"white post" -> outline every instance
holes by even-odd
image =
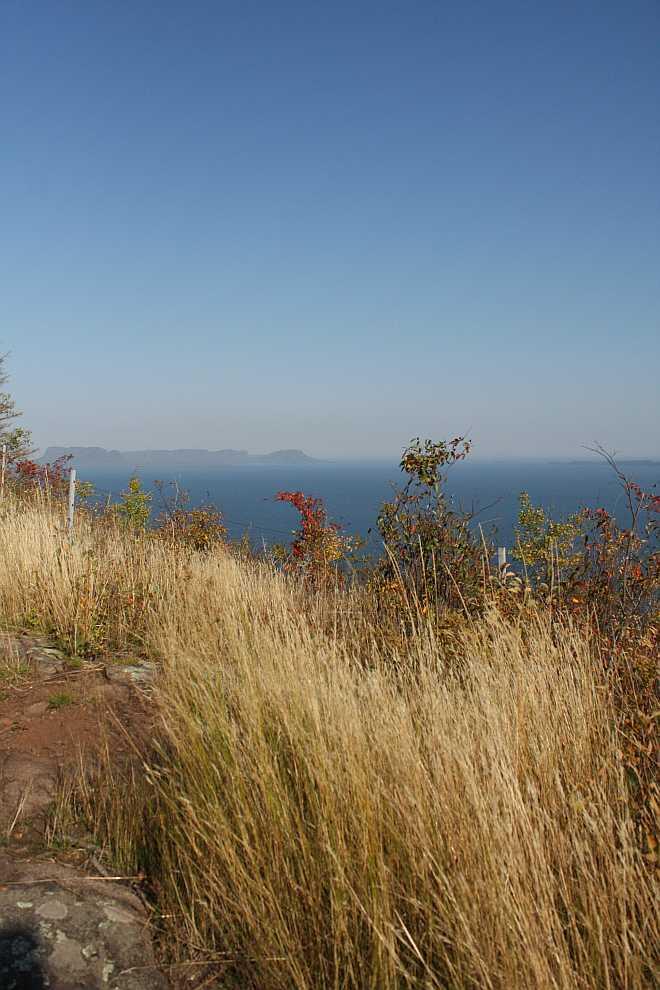
[[[5,477],[6,469],[7,449],[7,445],[3,443],[2,448],[1,468],[0,477],[0,501],[4,495]]]
[[[72,468],[70,471],[69,482],[68,502],[67,523],[67,528],[70,539],[73,531],[74,516],[75,498],[76,469]]]
[[[506,558],[507,554],[506,547],[498,547],[497,551],[498,563],[498,568],[501,573],[506,566]]]

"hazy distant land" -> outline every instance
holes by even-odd
[[[192,448],[166,449],[150,449],[122,451],[94,446],[49,446],[39,459],[39,463],[50,463],[63,456],[71,456],[75,467],[130,469],[143,468],[208,468],[225,466],[258,465],[274,465],[289,466],[330,463],[308,455],[300,449],[284,449],[262,454],[250,454],[247,450],[231,449],[212,450]],[[485,458],[485,463],[539,463],[578,466],[600,465],[608,467],[604,459],[595,456],[581,459],[563,458],[514,458],[502,457],[491,459]],[[623,468],[660,466],[660,460],[652,457],[616,457],[617,464]],[[393,457],[389,460],[393,465],[398,458]]]
[[[256,464],[295,465],[307,463],[316,463],[316,460],[298,449],[286,449],[263,454],[251,454],[244,450],[227,449],[217,450],[195,449],[155,450],[137,450],[129,451],[109,450],[99,447],[66,447],[52,446],[47,448],[40,459],[41,463],[51,463],[62,456],[72,456],[75,467],[114,468],[177,468],[186,467],[199,468]]]

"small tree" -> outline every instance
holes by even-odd
[[[121,501],[116,507],[116,512],[123,521],[132,528],[138,531],[145,529],[150,517],[151,494],[143,490],[139,477],[135,475],[130,478],[127,489],[121,493]]]
[[[30,452],[31,436],[29,431],[21,427],[16,426],[15,422],[22,414],[16,409],[14,400],[8,392],[0,390],[0,447],[6,444],[9,461],[16,461],[26,457]],[[8,375],[5,370],[6,355],[0,355],[0,389],[8,382]]]
[[[444,491],[447,468],[465,459],[470,452],[470,442],[464,437],[457,437],[447,442],[413,439],[404,452],[399,466],[408,478],[403,487],[395,491],[392,500],[383,504],[378,517],[378,528],[387,551],[380,564],[380,574],[386,583],[401,584],[425,610],[430,605],[446,605],[464,608],[476,604],[483,596],[485,550],[470,526],[472,514],[454,510]]]
[[[587,516],[584,510],[572,514],[562,521],[552,520],[541,507],[533,504],[528,493],[523,491],[519,496],[518,526],[515,531],[516,543],[512,556],[523,564],[528,580],[533,579],[537,585],[542,585],[549,590],[556,590],[566,576],[576,565],[580,559],[581,551],[576,545],[583,533],[583,528]]]

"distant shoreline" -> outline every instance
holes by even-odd
[[[284,449],[262,454],[250,454],[247,450],[229,449],[212,450],[200,448],[150,449],[123,451],[92,446],[53,446],[48,447],[38,459],[41,464],[52,463],[60,457],[71,457],[75,467],[98,469],[104,468],[133,470],[144,469],[168,469],[172,470],[246,466],[282,466],[368,464],[398,466],[399,457],[340,457],[316,458],[299,449]],[[474,456],[469,459],[472,464],[520,463],[577,466],[607,465],[606,461],[597,457],[587,458],[536,457],[512,456],[482,457]],[[622,457],[615,460],[621,468],[650,467],[660,466],[660,458],[648,457]]]
[[[125,468],[131,470],[137,469],[206,468],[224,466],[257,465],[296,465],[321,463],[298,449],[284,449],[262,454],[251,454],[245,450],[224,449],[216,450],[182,448],[173,450],[157,449],[134,450],[130,451],[109,450],[99,447],[71,447],[49,446],[39,459],[39,463],[51,463],[63,457],[70,457],[76,467],[99,468]]]

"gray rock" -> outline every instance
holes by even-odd
[[[31,666],[34,673],[39,677],[45,677],[62,672],[66,666],[66,657],[62,651],[49,645],[48,641],[40,637],[28,635],[16,635],[9,633],[0,633],[0,652],[12,655]]]
[[[110,664],[104,668],[105,677],[111,682],[129,685],[133,684],[142,685],[150,684],[154,680],[156,669],[155,664],[146,662],[138,665]]]
[[[57,864],[43,863],[12,863],[10,881],[0,888],[0,987],[4,990],[138,990],[166,990],[167,982],[156,965],[149,934],[148,919],[140,901],[130,890],[112,882],[84,881],[71,869]],[[0,859],[0,876],[4,871],[4,863]],[[11,883],[16,873],[23,874]]]
[[[40,650],[38,651],[32,651],[29,655],[30,662],[37,676],[41,677],[45,677],[62,672],[65,668],[65,661],[62,657]]]

